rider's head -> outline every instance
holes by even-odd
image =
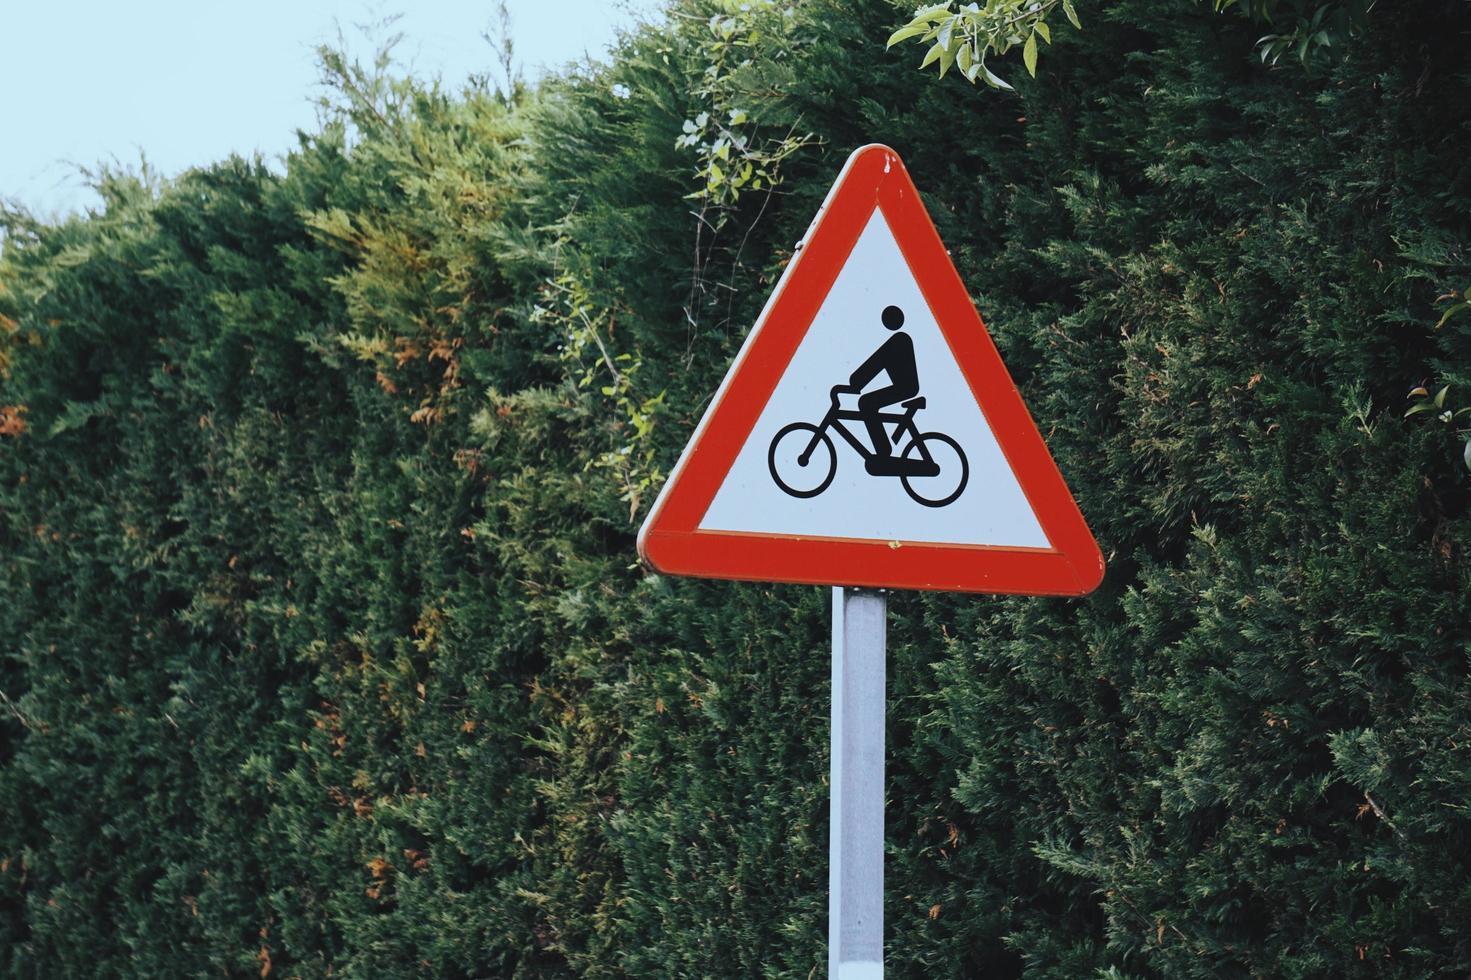
[[[881,315],[881,320],[884,326],[890,330],[896,330],[902,327],[905,319],[903,311],[898,306],[890,305],[885,308]]]

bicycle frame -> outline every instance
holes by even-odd
[[[871,418],[885,425],[892,423],[898,426],[892,440],[892,445],[898,446],[906,432],[921,454],[916,461],[933,464],[933,458],[919,436],[919,432],[914,420],[915,408],[911,407],[903,414],[881,412],[869,415],[856,410],[843,409],[840,404],[838,393],[834,391],[831,395],[832,404],[809,444],[797,459],[804,467],[819,443],[823,434],[830,429],[837,431],[844,439],[865,461],[876,455],[864,441],[855,436],[842,422],[853,421],[865,423]]]

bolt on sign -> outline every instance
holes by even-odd
[[[731,368],[641,530],[638,551],[648,565],[667,574],[831,585],[1076,596],[1092,590],[1103,577],[1103,558],[897,154],[885,146],[869,145],[851,155]]]

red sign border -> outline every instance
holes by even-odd
[[[869,144],[851,154],[637,536],[640,558],[655,571],[672,575],[824,585],[1040,595],[1082,596],[1097,587],[1104,574],[1104,559],[982,321],[898,155],[885,145]],[[882,212],[962,372],[1052,547],[1043,549],[700,530],[699,524],[876,207]]]

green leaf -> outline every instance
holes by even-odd
[[[886,44],[886,49],[908,38],[927,33],[930,29],[929,24],[912,22],[894,31],[889,37]]]
[[[925,57],[919,65],[921,71],[939,59],[943,51],[943,47],[936,42],[928,51]]]
[[[1070,1],[1068,0],[1063,0],[1062,5],[1066,16],[1074,28],[1081,31],[1082,27],[1081,23]]]
[[[949,68],[954,64],[956,57],[955,51],[952,48],[946,47],[941,50],[939,75],[943,78]]]
[[[913,16],[913,21],[933,22],[951,13],[951,3],[945,2],[918,9]]]
[[[1450,385],[1448,384],[1441,388],[1434,398],[1434,404],[1437,409],[1443,407]]]
[[[1037,20],[1035,27],[1036,33],[1040,34],[1046,43],[1050,45],[1052,41],[1050,33],[1050,28],[1046,22],[1042,20]]]
[[[1471,310],[1471,303],[1462,303],[1446,310],[1436,325],[1435,329],[1439,329],[1447,322],[1454,317],[1467,312]]]
[[[995,88],[1002,89],[1009,91],[1014,91],[1013,87],[988,69],[983,67],[984,78],[987,84]]]
[[[1025,44],[1023,52],[1023,57],[1024,63],[1030,75],[1035,79],[1038,53],[1038,48],[1035,33],[1029,35]]]

